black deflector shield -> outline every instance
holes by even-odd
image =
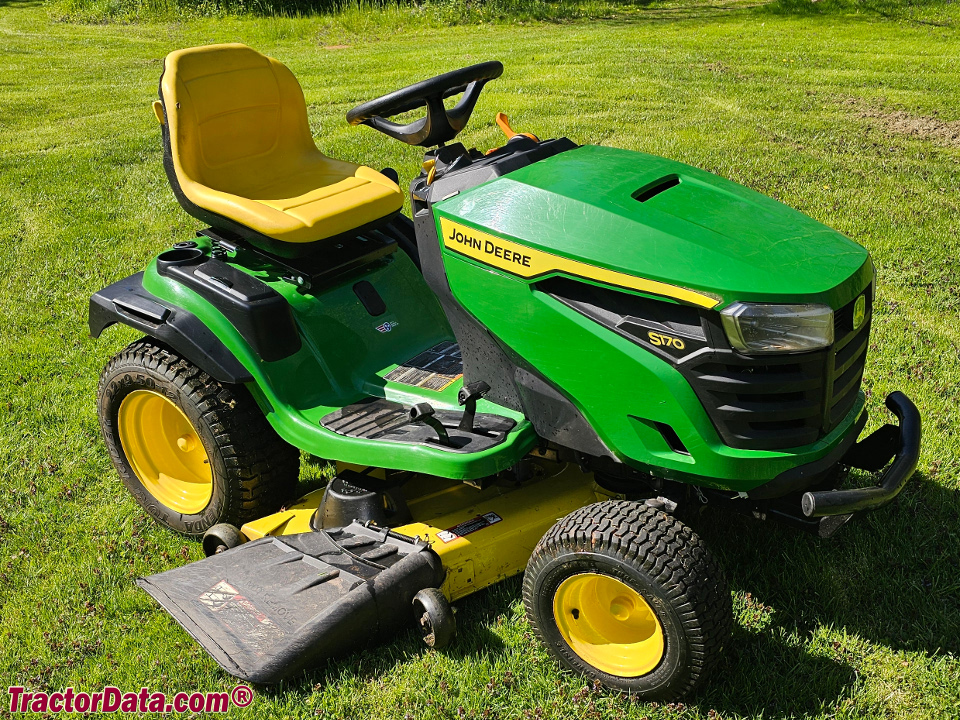
[[[197,562],[136,581],[230,674],[253,683],[275,683],[336,654],[346,653],[413,622],[412,598],[420,589],[438,587],[444,577],[440,558],[424,543],[388,531],[353,523],[345,528],[256,540]]]

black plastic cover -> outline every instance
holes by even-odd
[[[399,485],[394,481],[377,479],[366,474],[343,469],[327,485],[321,502],[311,519],[311,528],[315,530],[348,525],[352,522],[373,523],[382,527],[397,527],[413,521]]]
[[[412,599],[421,589],[439,587],[444,575],[441,560],[425,543],[385,530],[353,523],[346,528],[260,539],[182,567],[136,580],[229,674],[252,683],[273,684],[331,657],[353,651],[373,641],[385,639],[405,625],[413,625]]]
[[[169,346],[218,381],[235,384],[253,381],[252,376],[218,338],[196,317],[183,309],[165,304],[142,287],[143,272],[140,272],[116,282],[100,290],[90,298],[88,324],[91,336],[97,338],[105,328],[118,322],[139,330]]]
[[[427,185],[427,174],[422,174],[411,183],[411,192],[415,201],[438,202],[455,194],[539,161],[577,147],[575,143],[567,138],[561,138],[537,142],[518,134],[501,147],[486,155],[479,154],[476,150],[468,151],[461,143],[445,146],[425,154],[425,159],[436,159],[436,170],[433,182]],[[422,207],[423,203],[414,203],[414,213]]]
[[[268,285],[257,278],[217,259],[201,256],[189,262],[165,262],[162,254],[157,261],[157,270],[160,275],[176,280],[208,301],[225,316],[264,361],[276,361],[292,355],[300,349],[301,342],[291,307],[285,298]]]
[[[368,280],[363,280],[353,285],[353,291],[368,313],[370,315],[374,317],[384,314],[387,309],[386,305],[381,296],[374,286]]]

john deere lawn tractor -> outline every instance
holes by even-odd
[[[397,173],[329,158],[313,144],[302,90],[287,67],[240,44],[177,50],[167,57],[154,110],[162,128],[164,168],[181,207],[208,227],[154,257],[145,270],[100,290],[90,301],[92,335],[117,322],[145,333],[110,361],[99,380],[98,410],[106,445],[126,486],[151,517],[174,531],[202,537],[207,559],[138,581],[229,673],[254,683],[272,683],[410,625],[434,648],[449,642],[456,627],[450,603],[519,572],[528,619],[547,649],[568,669],[645,697],[676,697],[693,689],[715,663],[731,627],[731,597],[721,569],[698,537],[673,514],[678,504],[708,502],[830,536],[853,515],[893,500],[914,472],[921,442],[918,411],[896,391],[885,402],[899,420],[857,441],[867,419],[862,383],[874,300],[874,268],[864,248],[794,210],[710,173],[648,154],[515,133],[501,113],[504,145],[484,153],[457,142],[485,85],[504,72],[499,62],[486,62],[428,79],[353,108],[346,119],[426,150],[421,171],[410,184],[411,217],[405,217]],[[326,486],[296,500],[300,451],[336,465]],[[875,487],[850,487],[849,468],[879,472]]]

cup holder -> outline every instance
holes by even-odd
[[[204,255],[203,251],[198,248],[177,248],[161,253],[157,258],[157,264],[163,267],[188,264],[199,261]]]

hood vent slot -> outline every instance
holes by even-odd
[[[646,202],[661,193],[681,183],[680,178],[676,175],[668,175],[653,182],[641,188],[633,193],[632,197],[640,202]]]

